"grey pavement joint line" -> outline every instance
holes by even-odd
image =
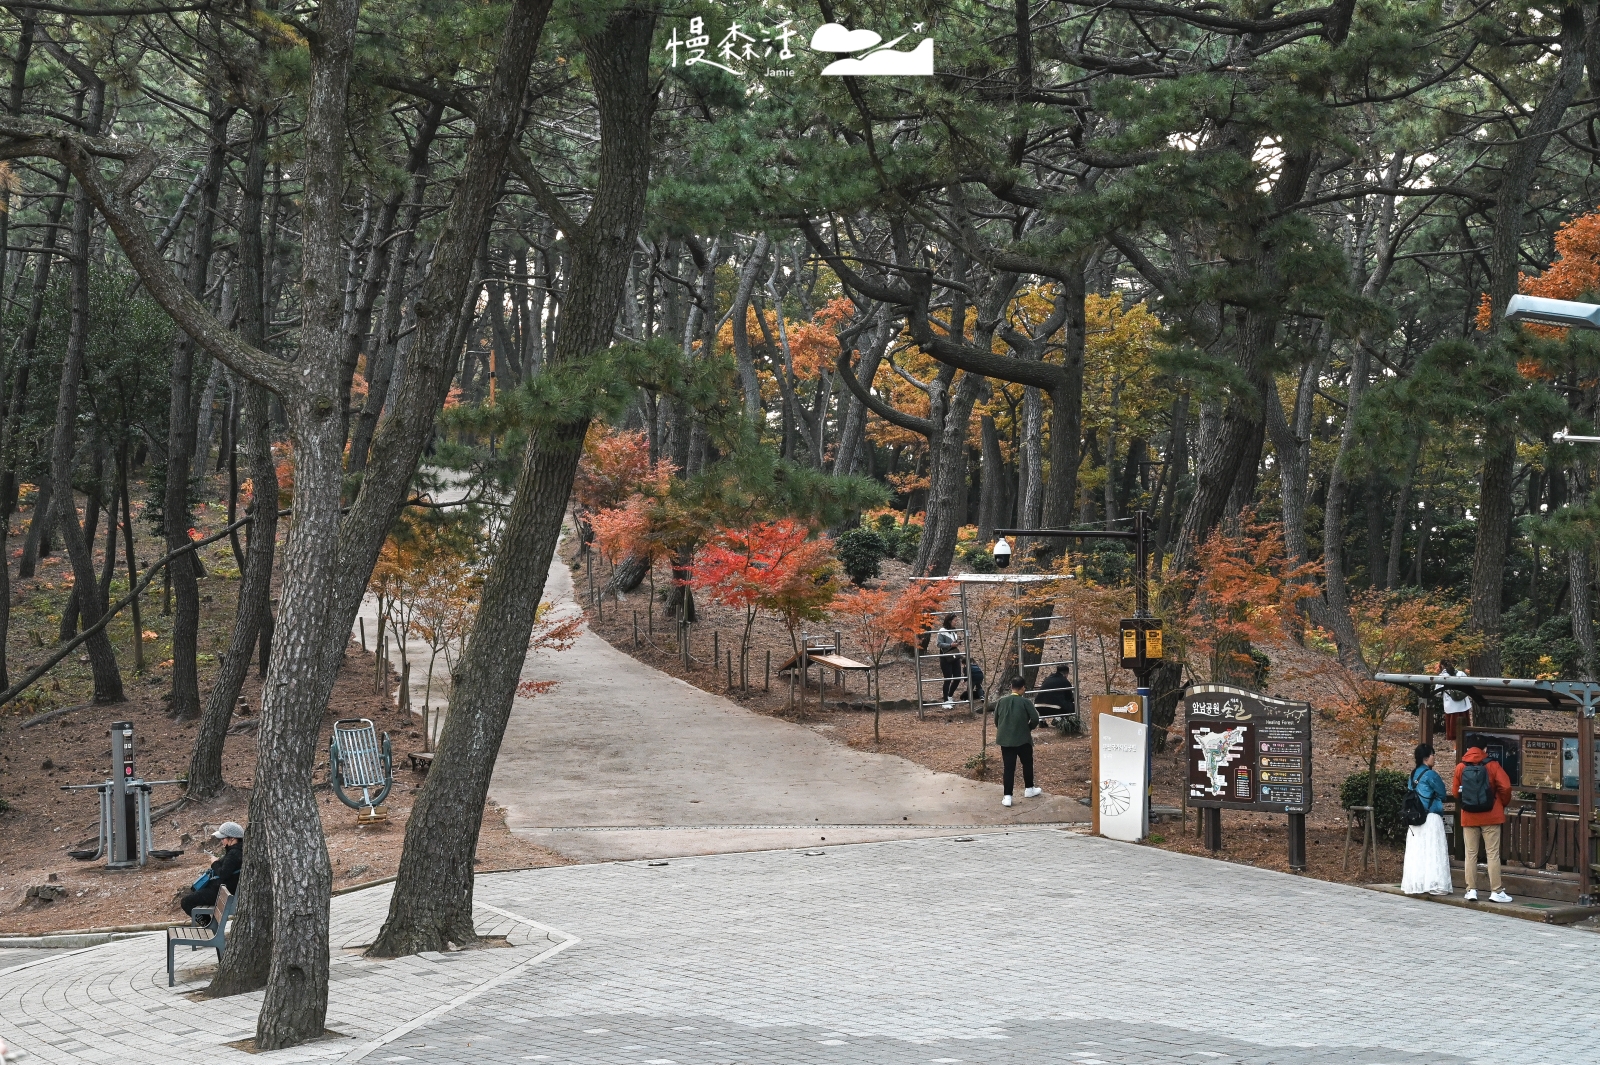
[[[537,929],[551,936],[560,936],[562,940],[534,957],[480,983],[448,1002],[440,1005],[338,1059],[339,1065],[361,1061],[372,1053],[397,1039],[467,1003],[483,994],[515,979],[533,967],[580,942],[579,938],[506,910],[483,903],[476,903],[477,907]]]

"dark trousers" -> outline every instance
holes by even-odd
[[[946,701],[951,700],[953,694],[960,685],[963,674],[962,665],[962,657],[958,654],[953,653],[940,656],[941,671],[944,678],[942,699]]]
[[[1033,744],[1020,746],[1002,746],[1003,774],[1003,790],[1006,795],[1012,795],[1017,763],[1021,760],[1025,787],[1034,788]]]
[[[210,907],[215,905],[221,885],[220,881],[214,879],[200,889],[186,893],[181,900],[182,909],[188,915],[192,915],[193,910],[198,907]]]

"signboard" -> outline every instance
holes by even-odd
[[[1107,713],[1099,717],[1096,741],[1098,760],[1095,806],[1098,833],[1109,838],[1133,842],[1145,836],[1145,804],[1148,730],[1143,723]]]
[[[1161,618],[1125,618],[1120,622],[1121,642],[1121,667],[1130,670],[1139,668],[1142,663],[1161,660],[1163,656],[1163,631]]]
[[[1561,746],[1560,739],[1527,737],[1522,740],[1522,785],[1531,787],[1559,789],[1562,783]]]
[[[1577,791],[1579,783],[1578,741],[1576,737],[1563,737],[1562,742],[1562,790]],[[1594,769],[1597,784],[1600,784],[1600,738],[1594,741],[1595,750]]]
[[[1228,685],[1191,685],[1185,696],[1186,745],[1189,758],[1188,799],[1189,806],[1252,810],[1260,812],[1305,813],[1312,803],[1311,712],[1308,703],[1279,700]]]
[[[1483,749],[1490,760],[1498,762],[1514,788],[1541,789],[1559,791],[1578,791],[1578,737],[1560,732],[1507,729],[1467,729],[1462,736],[1463,750],[1472,747]],[[1600,740],[1596,740],[1596,782],[1600,785]]]
[[[1098,694],[1090,697],[1093,740],[1091,751],[1091,816],[1093,833],[1119,839],[1136,840],[1143,837],[1146,806],[1147,772],[1145,701],[1140,695]]]

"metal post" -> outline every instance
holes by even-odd
[[[1293,871],[1304,871],[1307,867],[1305,839],[1305,813],[1290,813],[1288,815],[1288,866]]]
[[[1595,846],[1595,775],[1593,706],[1585,706],[1579,709],[1577,725],[1579,764],[1579,857],[1578,866],[1580,905],[1593,905],[1595,896],[1593,890],[1593,865]]]
[[[135,766],[132,722],[114,722],[110,728],[111,750],[111,826],[110,847],[107,864],[109,868],[122,868],[134,864],[137,859],[137,813],[128,783],[135,777]]]

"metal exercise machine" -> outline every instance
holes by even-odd
[[[120,869],[145,866],[149,858],[170,859],[183,854],[182,850],[154,850],[151,822],[150,793],[153,786],[183,784],[178,780],[146,781],[136,776],[132,722],[116,722],[110,726],[112,777],[100,784],[62,785],[62,790],[98,790],[100,800],[99,840],[95,850],[70,851],[69,856],[77,860],[93,861],[105,856],[107,868]]]

